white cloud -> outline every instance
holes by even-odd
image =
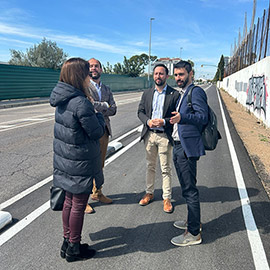
[[[8,38],[0,37],[0,41],[3,41],[1,42],[9,44],[12,43],[13,45],[16,44],[18,46],[22,45],[20,46],[25,47],[25,45],[30,46],[34,44],[31,42],[23,41],[21,40]]]
[[[6,24],[0,22],[0,33],[9,36],[14,36],[17,38],[26,38],[38,39],[39,41],[44,37],[47,39],[57,42],[58,44],[65,45],[73,47],[99,51],[124,55],[129,55],[138,54],[142,52],[135,47],[131,46],[120,46],[97,41],[93,38],[83,37],[79,37],[75,35],[61,34],[54,34],[52,30],[32,28],[27,26],[25,27],[19,27]],[[28,41],[15,39],[21,42],[29,43]],[[134,46],[138,46],[138,44],[133,44]]]
[[[38,34],[34,33],[30,33],[33,32],[33,28],[25,27],[16,27],[6,24],[0,22],[0,33],[8,35],[14,35],[22,37],[33,38],[41,38],[43,37]]]

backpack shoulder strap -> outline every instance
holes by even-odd
[[[189,90],[187,96],[187,101],[188,107],[190,107],[193,112],[192,99],[192,93],[193,89],[197,86],[193,85]]]

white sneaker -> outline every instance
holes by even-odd
[[[187,221],[183,221],[179,220],[180,221],[175,221],[173,225],[174,225],[174,227],[185,230],[187,230]],[[202,224],[200,224],[200,233],[202,230]]]
[[[190,233],[187,231],[183,234],[178,236],[171,239],[171,243],[177,246],[187,246],[200,244],[202,241],[201,234],[199,233],[198,235],[194,236]]]

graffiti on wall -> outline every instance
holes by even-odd
[[[253,76],[249,79],[249,85],[247,91],[247,97],[246,104],[249,105],[253,105],[254,110],[263,110],[265,114],[266,112],[266,101],[267,95],[265,83],[265,75],[257,77]]]
[[[246,91],[247,87],[247,83],[246,83],[235,81],[235,88],[237,92]]]

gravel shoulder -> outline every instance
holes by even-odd
[[[247,150],[252,161],[256,171],[270,199],[270,129],[265,127],[264,123],[259,120],[242,105],[238,102],[224,90],[220,89],[219,92],[222,99],[228,111],[236,129]]]

